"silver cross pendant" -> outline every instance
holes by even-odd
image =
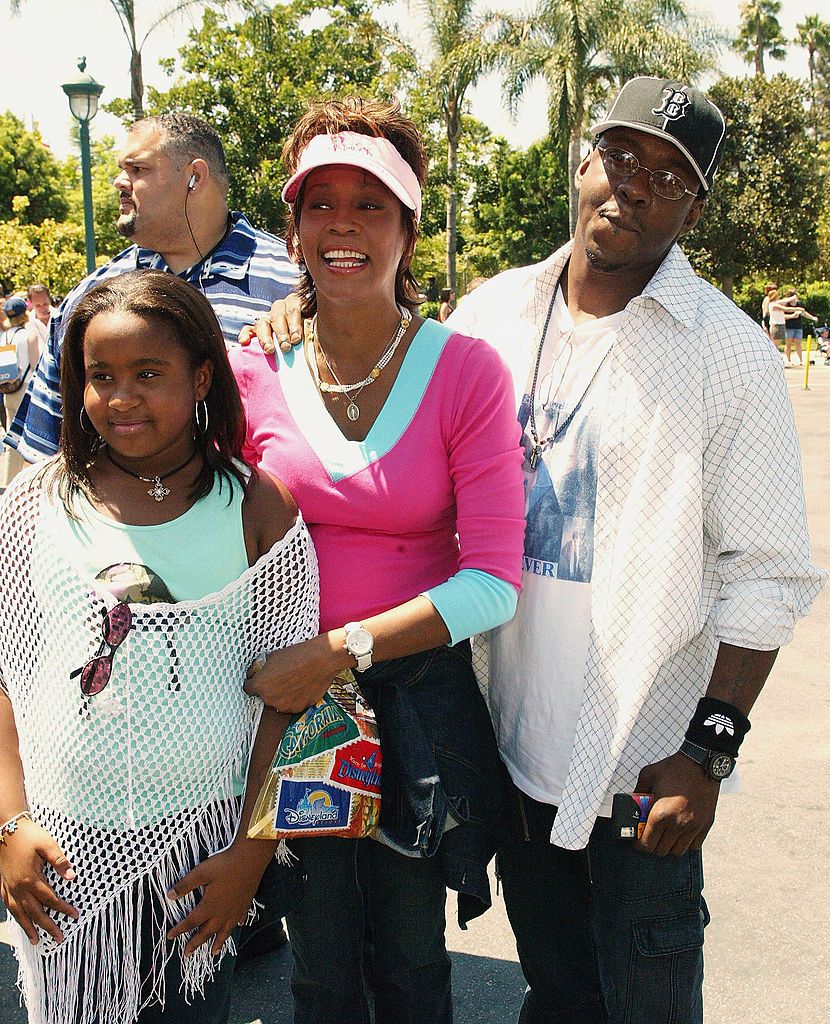
[[[154,498],[155,501],[159,502],[163,501],[165,497],[171,493],[169,489],[164,486],[160,477],[156,476],[153,481],[153,487],[147,491],[148,495]]]

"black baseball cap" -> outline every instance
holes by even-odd
[[[707,192],[711,188],[721,156],[726,135],[726,125],[722,112],[703,93],[694,87],[666,79],[651,77],[638,77],[628,81],[621,90],[604,120],[590,129],[595,136],[613,127],[628,127],[665,139],[676,147],[689,161]]]

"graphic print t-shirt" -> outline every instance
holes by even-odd
[[[531,467],[530,397],[533,367],[519,414],[524,431],[527,521],[521,599],[515,619],[493,632],[491,641],[492,677],[490,703],[500,748],[515,784],[533,799],[558,806],[567,774],[582,699],[589,638],[598,452],[612,349],[624,312],[575,326],[559,289],[539,366],[534,407],[537,437],[546,444],[534,471]]]

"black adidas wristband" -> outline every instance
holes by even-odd
[[[698,703],[697,708],[685,735],[687,740],[705,749],[724,752],[736,757],[741,743],[751,727],[748,718],[733,705],[714,698],[704,697]]]

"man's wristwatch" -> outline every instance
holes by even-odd
[[[372,664],[372,654],[374,642],[372,634],[359,622],[350,622],[344,625],[345,635],[345,649],[357,660],[356,671],[362,672],[368,669]]]
[[[679,751],[701,766],[708,777],[714,781],[719,782],[731,776],[736,764],[736,758],[727,752],[710,750],[688,740],[684,738]]]

